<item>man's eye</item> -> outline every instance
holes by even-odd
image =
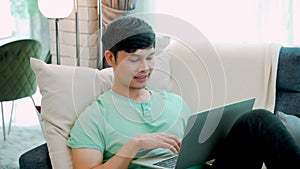
[[[140,59],[130,59],[131,62],[136,62]]]
[[[149,61],[153,60],[153,57],[147,57],[146,60],[150,60]]]

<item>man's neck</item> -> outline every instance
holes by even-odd
[[[116,87],[114,84],[112,87],[112,91],[113,91],[118,94],[122,96],[138,102],[145,102],[149,101],[151,97],[151,93],[147,90],[144,88],[137,89],[135,88],[124,88]]]

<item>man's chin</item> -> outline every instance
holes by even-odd
[[[146,88],[147,82],[148,79],[142,82],[134,81],[132,81],[132,82],[129,87],[129,88],[134,89],[142,89]]]
[[[128,88],[136,90],[141,89],[145,89],[146,87],[146,85],[142,86],[131,86]]]

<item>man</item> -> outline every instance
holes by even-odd
[[[97,100],[82,113],[71,131],[68,144],[72,149],[74,168],[90,168],[97,167],[120,168],[137,167],[129,164],[134,157],[139,156],[158,155],[171,152],[176,153],[179,151],[180,145],[189,111],[189,109],[180,96],[164,91],[153,91],[145,87],[146,83],[150,76],[154,66],[155,42],[155,35],[150,25],[142,20],[131,17],[125,17],[116,20],[108,26],[103,36],[103,45],[105,50],[105,56],[107,63],[114,69],[114,80],[111,90],[99,96]],[[168,152],[164,149],[170,149]]]
[[[75,123],[70,133],[68,144],[72,149],[73,163],[74,169],[97,168],[109,168],[113,169],[120,168],[142,168],[130,163],[134,158],[141,157],[174,153],[179,151],[187,118],[190,111],[187,105],[181,97],[165,91],[154,91],[145,87],[153,69],[155,48],[155,35],[150,25],[140,19],[133,17],[122,17],[109,24],[102,38],[106,61],[114,69],[114,80],[111,90],[99,96],[96,101],[86,108]],[[241,117],[233,127],[222,147],[218,147],[214,168],[260,168],[264,161],[269,168],[288,168],[299,167],[300,151],[295,142],[280,121],[272,114],[264,110],[256,110]]]

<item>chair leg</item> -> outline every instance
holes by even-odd
[[[31,99],[35,108],[36,105],[35,102],[32,96],[30,96]]]
[[[2,121],[3,133],[4,141],[6,141],[6,135],[5,125],[5,121],[4,117],[5,119],[4,115],[3,104],[1,101],[1,107],[2,117]]]
[[[43,134],[44,134],[44,127],[43,129],[42,123],[41,114],[39,113],[42,113],[38,110],[34,100],[32,96],[30,96],[30,97],[35,108],[36,114],[37,114],[41,129]]]
[[[32,96],[30,96],[31,99],[34,107],[40,121],[39,115],[41,113],[38,111],[34,100]]]
[[[11,110],[10,118],[8,132],[8,136],[10,134],[11,128],[12,118],[14,110],[14,101],[12,101],[12,105]]]

